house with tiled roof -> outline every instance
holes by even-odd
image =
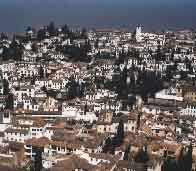
[[[7,128],[4,132],[4,140],[10,142],[8,141],[13,141],[23,143],[29,138],[29,134],[28,130],[24,129],[23,129]]]
[[[110,123],[104,122],[98,122],[97,125],[97,133],[102,133],[100,134],[107,133],[116,133],[120,120],[122,120],[124,124],[124,131],[127,132],[136,132],[137,126],[137,115],[133,114],[129,114],[131,115],[125,115],[117,116],[113,117],[111,122]]]

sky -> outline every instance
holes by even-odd
[[[90,27],[134,27],[139,24],[148,29],[159,29],[159,30],[167,28],[175,29],[188,28],[196,28],[196,0],[0,0],[0,32],[22,32],[28,26],[38,27],[53,21],[59,25],[66,24],[73,26]]]

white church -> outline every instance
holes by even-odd
[[[140,26],[136,27],[136,32],[135,36],[136,40],[138,43],[145,42],[149,44],[153,44],[155,46],[159,45],[163,46],[165,43],[165,35],[163,34],[159,34],[144,32],[142,32],[142,28],[143,27]]]

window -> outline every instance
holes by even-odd
[[[159,130],[157,129],[156,128],[155,133],[159,133]]]
[[[9,113],[4,113],[4,118],[9,118]]]

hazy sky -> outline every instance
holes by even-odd
[[[36,27],[47,23],[53,20],[58,24],[62,24],[66,23],[70,25],[77,26],[100,27],[109,27],[134,26],[140,24],[147,28],[154,29],[161,29],[166,27],[173,28],[187,28],[192,27],[196,28],[196,0],[0,0],[0,31],[15,32],[20,32],[24,30],[26,26],[31,25]]]

